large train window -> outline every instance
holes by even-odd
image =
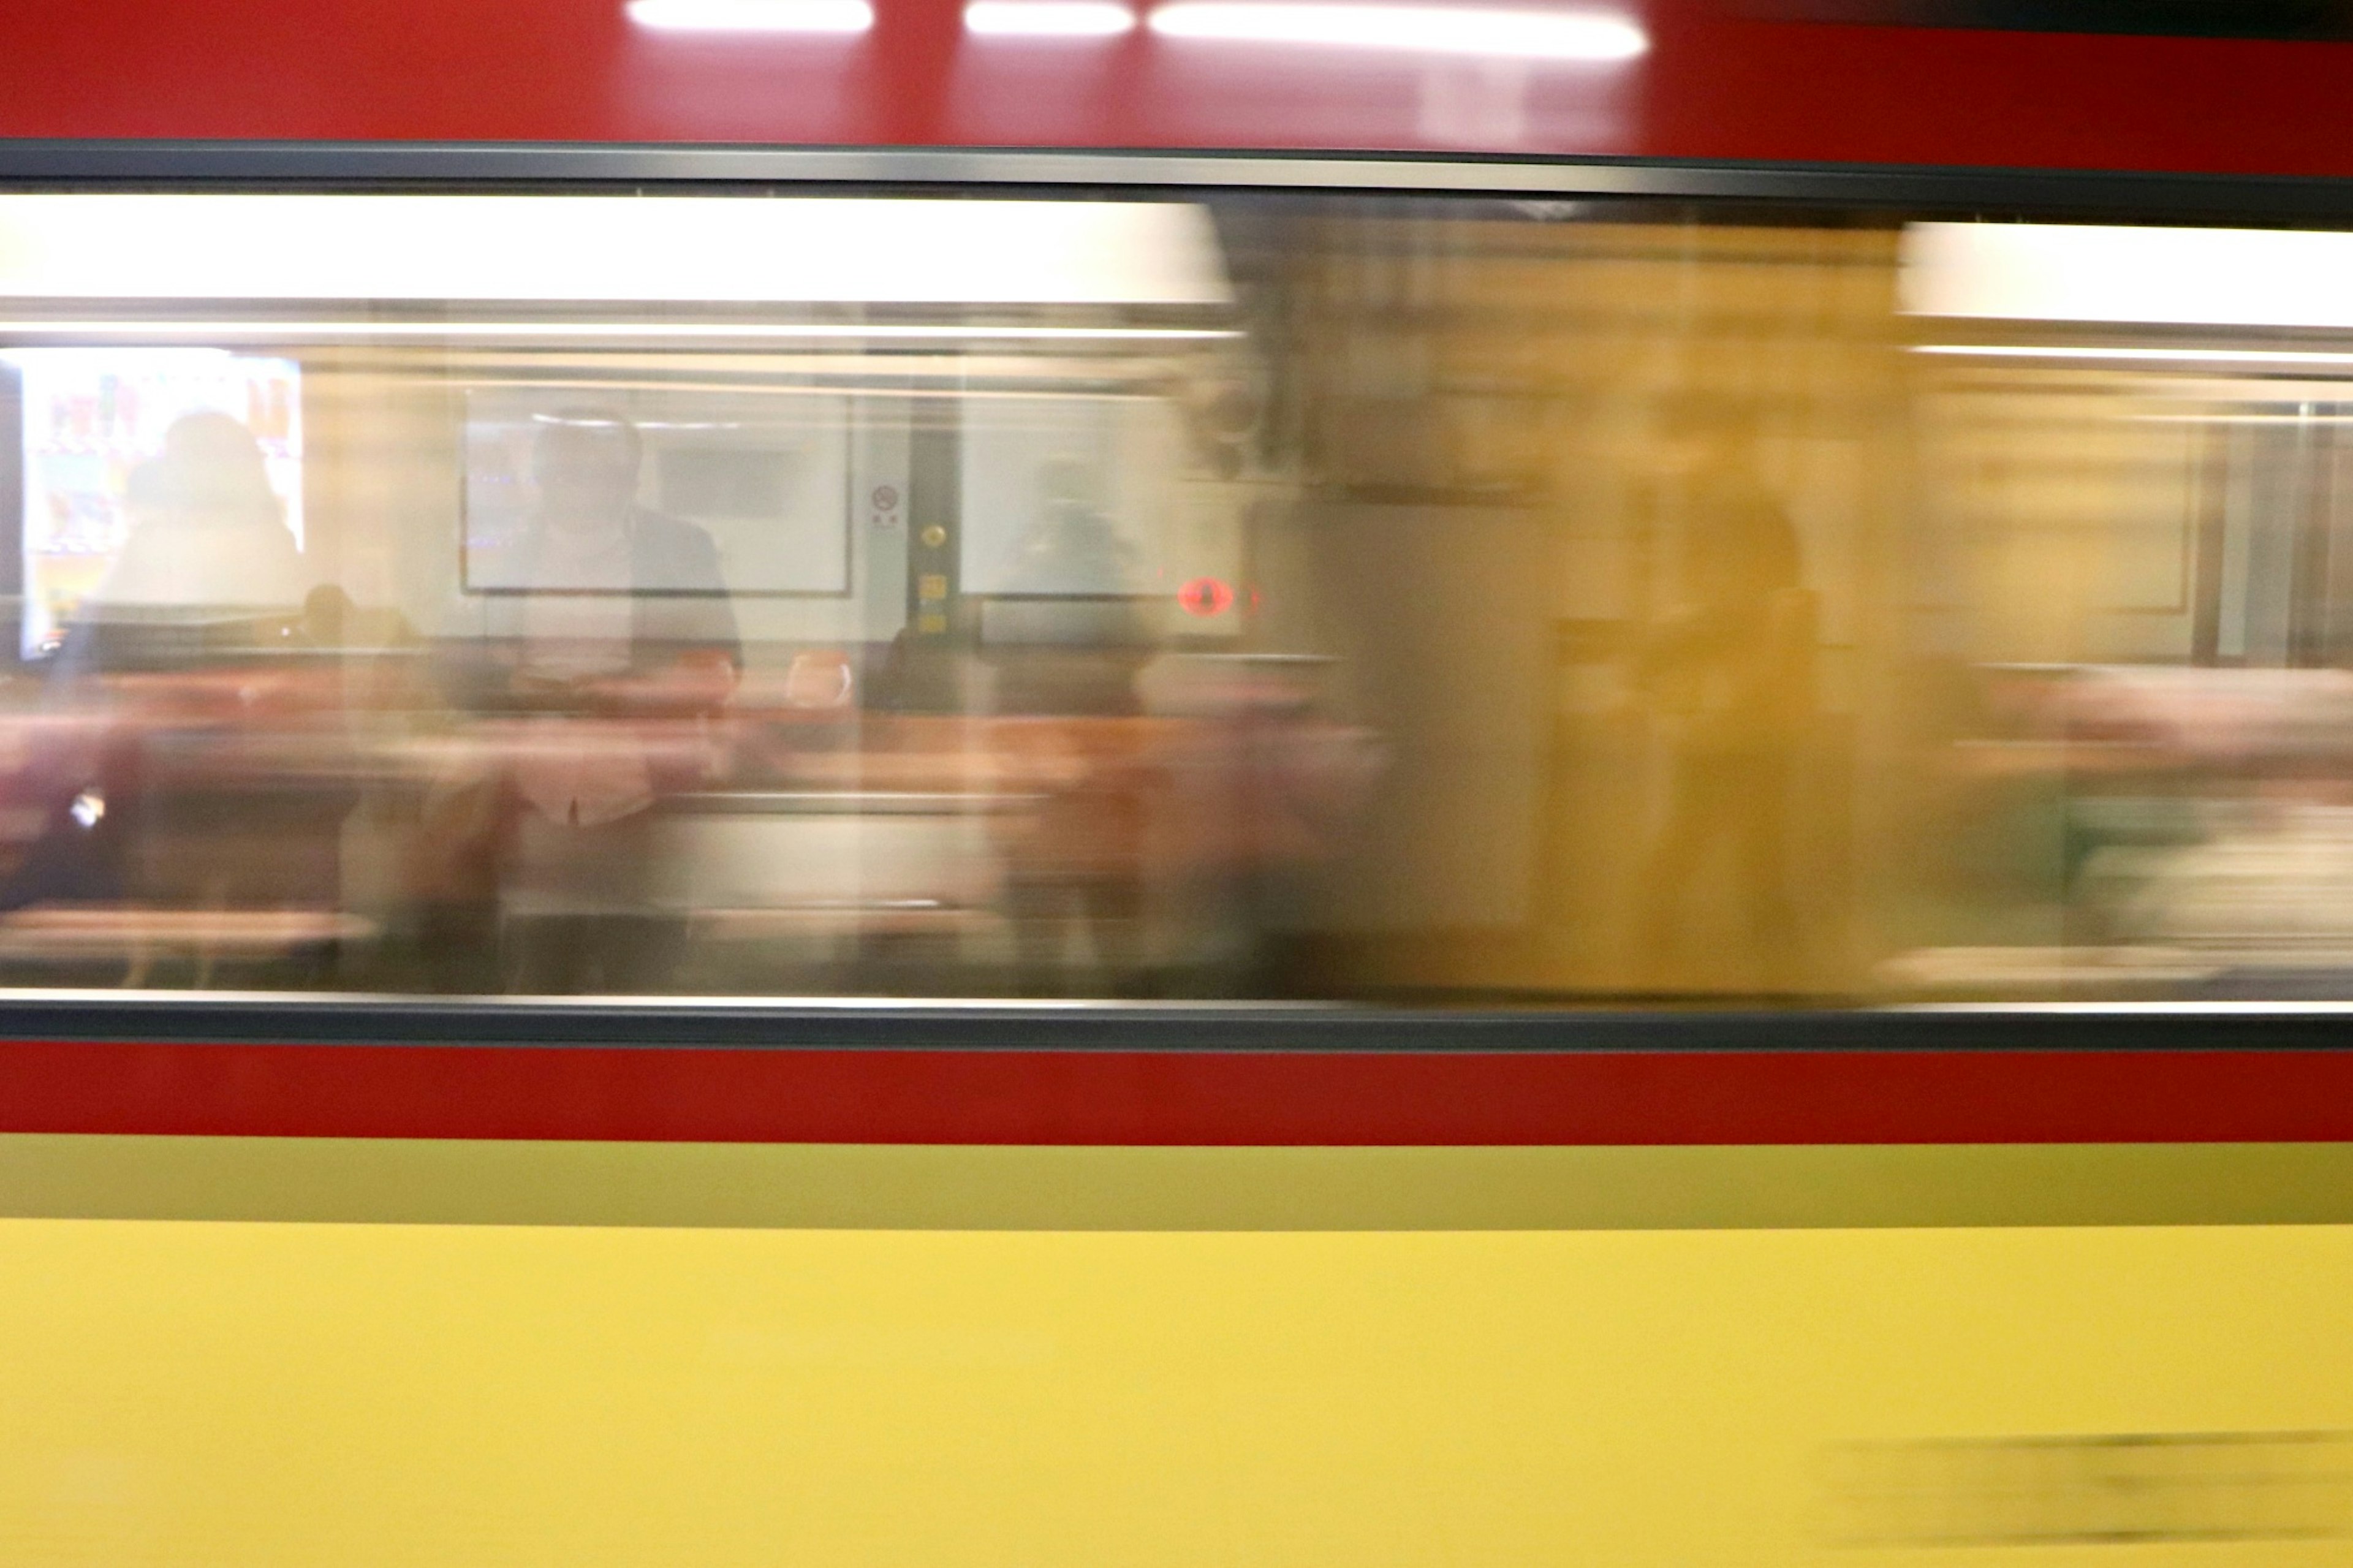
[[[958,199],[730,195],[0,195],[0,567],[17,613],[0,700],[0,985],[514,994],[1388,1000],[1459,1005],[2337,994],[2353,990],[2353,236],[1717,216],[1686,207],[1263,194]]]

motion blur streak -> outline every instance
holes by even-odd
[[[2073,344],[1915,344],[1913,352],[1926,354],[1967,357],[2128,363],[2233,365],[2286,368],[2353,368],[2353,353],[2255,349],[2213,349],[2185,346],[2091,346]]]
[[[871,29],[875,16],[868,0],[629,0],[625,12],[635,26],[659,32],[757,33],[857,37]]]
[[[1137,24],[1134,11],[1107,0],[975,0],[964,11],[965,31],[978,37],[1111,37],[1132,32]]]
[[[1369,49],[1559,61],[1613,62],[1633,59],[1648,50],[1644,31],[1624,17],[1599,14],[1452,6],[1293,3],[1282,0],[1173,0],[1152,10],[1147,24],[1153,34],[1168,38]]]

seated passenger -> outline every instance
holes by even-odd
[[[286,521],[283,504],[269,484],[260,447],[246,426],[226,414],[207,411],[186,415],[169,426],[160,456],[138,466],[129,477],[125,504],[132,527],[110,569],[73,617],[67,641],[68,664],[76,667],[140,639],[138,629],[227,626],[301,606],[312,581]],[[185,649],[184,636],[173,643],[174,652]]]
[[[532,467],[537,502],[522,533],[487,559],[482,580],[495,584],[486,632],[501,648],[507,694],[556,704],[708,710],[723,705],[733,689],[741,650],[716,547],[701,527],[643,509],[635,501],[642,452],[638,432],[624,416],[596,411],[570,411],[547,419],[535,442]]]
[[[545,992],[634,989],[660,984],[677,952],[677,924],[656,907],[660,872],[648,812],[661,794],[703,784],[716,758],[696,720],[727,704],[741,653],[715,545],[699,527],[639,508],[636,500],[641,449],[636,427],[617,415],[588,411],[562,414],[545,423],[533,454],[537,502],[522,531],[488,567],[487,658],[472,669],[471,706],[531,714],[520,723],[493,723],[480,731],[500,805],[487,814],[500,842],[479,860],[495,867],[497,912],[505,935],[507,988]],[[443,820],[486,819],[460,806]]]
[[[228,414],[206,410],[177,418],[165,432],[161,453],[130,471],[124,500],[132,528],[104,576],[69,618],[47,696],[53,709],[106,723],[107,744],[86,775],[60,776],[46,805],[50,828],[17,885],[0,891],[0,903],[134,899],[158,903],[311,905],[333,901],[333,840],[349,796],[320,773],[299,786],[256,787],[254,778],[269,770],[254,761],[294,706],[339,700],[337,689],[253,682],[255,655],[300,648],[299,624],[315,578],[291,534],[255,436]],[[164,672],[169,683],[135,696],[89,677],[130,669]],[[104,802],[104,816],[79,822],[69,814],[73,801]]]

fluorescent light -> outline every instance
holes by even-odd
[[[625,12],[633,25],[658,32],[754,33],[853,37],[870,31],[875,16],[869,0],[628,0]]]
[[[508,301],[772,305],[797,316],[828,303],[963,307],[1000,305],[1219,306],[1232,301],[1215,229],[1204,208],[1171,202],[776,196],[244,193],[42,192],[0,194],[0,300]],[[121,306],[91,304],[77,313],[111,317]],[[284,314],[340,314],[290,306]],[[37,313],[0,302],[0,312]]]
[[[1945,344],[1914,346],[1913,353],[1951,356],[2134,363],[2202,363],[2295,366],[2353,366],[2353,352],[2198,349],[2194,348]]]
[[[2283,414],[2204,413],[2200,414],[2138,415],[2127,416],[2132,422],[2200,425],[2225,424],[2237,425],[2331,426],[2353,424],[2353,416]]]
[[[1169,38],[1362,48],[1426,54],[1594,62],[1624,61],[1646,53],[1649,40],[1641,27],[1624,16],[1602,13],[1426,5],[1292,3],[1287,0],[1172,0],[1151,12],[1146,25],[1154,34]]]
[[[2261,230],[2052,224],[1924,223],[1907,227],[1903,245],[1902,299],[1907,312],[1964,318],[2179,325],[2353,329],[2353,233],[2310,230]]]
[[[1131,32],[1136,25],[1135,13],[1114,0],[971,0],[963,12],[965,30],[977,37],[1092,38],[1118,37]]]
[[[173,321],[0,319],[0,334],[25,336],[247,339],[421,338],[518,338],[562,340],[964,341],[1056,342],[1187,342],[1228,340],[1242,335],[1235,329],[884,323],[765,323],[531,321],[241,321],[194,319]]]

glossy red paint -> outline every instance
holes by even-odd
[[[1430,151],[2353,175],[2353,46],[1844,26],[1756,21],[1731,14],[1732,0],[1630,0],[1653,40],[1648,57],[1625,67],[1509,66],[1301,47],[1189,43],[1142,35],[1085,42],[965,38],[959,0],[879,0],[875,29],[860,40],[657,36],[630,26],[617,0],[123,0],[101,7],[8,0],[0,5],[0,134],[23,137],[649,142]]]
[[[0,1045],[0,1131],[659,1141],[1169,1145],[1446,1145],[2353,1141],[2353,1053],[2275,1051],[1595,1053],[1564,1054],[1176,1053],[650,1049],[16,1043]]]

